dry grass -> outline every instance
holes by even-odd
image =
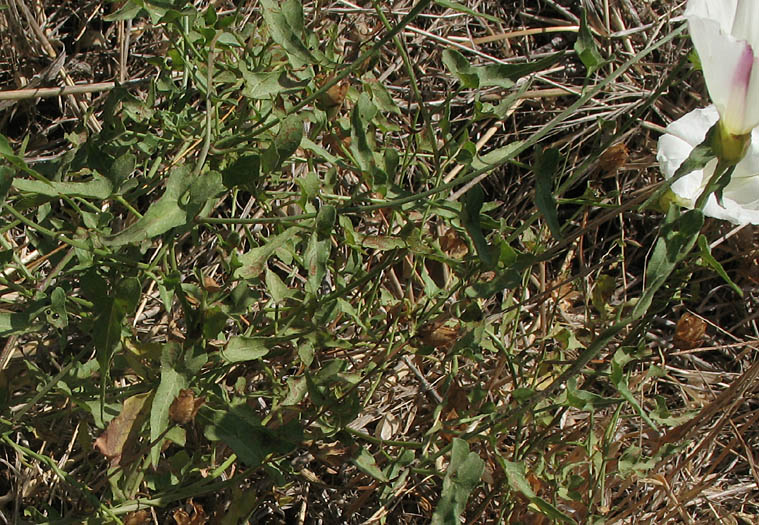
[[[708,221],[704,231],[716,257],[744,292],[743,299],[694,256],[679,269],[645,321],[620,334],[563,389],[521,414],[520,389],[545,389],[641,292],[646,261],[663,218],[660,211],[638,207],[662,181],[655,160],[656,142],[665,125],[705,101],[701,76],[684,63],[690,40],[676,37],[621,70],[626,62],[682,25],[680,4],[638,0],[585,1],[589,25],[605,61],[591,80],[573,48],[580,22],[580,2],[560,0],[466,1],[468,7],[498,20],[472,16],[432,4],[371,61],[368,71],[387,89],[400,111],[386,115],[381,146],[397,149],[404,164],[396,183],[409,194],[379,193],[356,171],[320,161],[301,149],[281,173],[259,181],[256,193],[231,191],[218,198],[207,218],[266,219],[312,213],[296,181],[310,172],[337,179],[321,198],[359,208],[343,215],[357,233],[382,240],[414,226],[437,252],[359,248],[334,235],[325,296],[350,283],[351,271],[371,277],[340,295],[342,311],[333,316],[302,296],[309,275],[296,258],[273,257],[267,265],[297,297],[274,306],[265,279],[250,280],[246,306],[234,311],[232,252],[244,253],[279,232],[277,224],[205,224],[131,247],[123,271],[139,272],[132,263],[152,264],[169,250],[192,304],[165,308],[160,279],[143,278],[138,304],[124,325],[139,344],[202,339],[212,362],[226,342],[201,332],[187,312],[224,304],[227,336],[245,334],[277,339],[263,360],[201,368],[190,384],[209,401],[242,398],[271,431],[297,420],[305,433],[295,449],[250,469],[240,461],[223,464],[236,447],[208,439],[199,420],[187,427],[186,446],[167,448],[156,472],[145,459],[150,430],[144,430],[137,458],[114,469],[91,445],[104,428],[94,408],[103,376],[83,369],[92,360],[92,320],[82,302],[67,303],[72,313],[66,331],[42,322],[32,331],[7,336],[3,378],[0,519],[7,523],[38,523],[98,514],[100,520],[148,507],[130,523],[182,523],[177,509],[194,501],[209,517],[183,523],[219,523],[242,501],[250,501],[253,523],[427,523],[438,502],[452,437],[461,436],[486,464],[482,482],[472,491],[464,515],[468,523],[551,523],[550,513],[529,505],[507,465],[521,465],[534,495],[580,523],[759,523],[758,412],[755,231]],[[0,98],[0,131],[32,167],[63,157],[74,141],[113,133],[107,112],[126,113],[108,104],[115,81],[143,101],[177,34],[145,18],[107,23],[117,4],[7,1],[0,15],[0,89],[16,93]],[[490,242],[497,237],[536,260],[518,269],[518,283],[477,299],[469,287],[501,277],[480,267],[457,210],[469,183],[405,206],[368,207],[453,182],[468,169],[456,163],[450,141],[466,136],[484,154],[521,140],[559,149],[562,159],[554,188],[564,237],[554,240],[536,207],[532,145],[501,166],[474,179],[484,188]],[[54,241],[4,210],[3,249],[12,254],[0,285],[0,311],[27,308],[32,293],[56,286],[85,301],[67,244]],[[168,92],[158,93],[155,117],[140,130],[167,141],[135,168],[147,186],[127,203],[143,214],[162,193],[161,180],[173,164],[206,162],[219,171],[236,147],[203,149],[205,97],[190,89],[182,111],[198,117],[172,127]],[[305,1],[306,24],[338,56],[356,56],[387,30],[370,2]],[[565,51],[556,63],[513,88],[463,89],[441,61],[442,50],[456,48],[474,64],[521,63]],[[307,371],[316,376],[332,358],[345,361],[338,380],[321,385],[347,412],[307,397],[288,406],[281,400]],[[158,372],[134,373],[132,362],[112,370],[104,395],[113,417],[126,397],[157,387]],[[219,136],[241,136],[241,148],[263,148],[261,139],[249,138],[245,99],[237,89],[216,106]],[[67,230],[71,203],[52,201],[45,219],[13,189],[8,198],[27,218]],[[235,27],[261,26],[258,2],[215,2],[218,17],[236,14]],[[524,86],[501,118],[475,118],[475,101],[495,104]],[[623,367],[625,382],[656,430],[619,394],[611,378],[613,363]],[[349,118],[367,73],[348,76],[353,90],[333,119]],[[362,450],[384,472],[394,463],[403,475],[384,482],[357,460]],[[396,24],[413,6],[405,0],[383,7],[390,25]],[[339,129],[311,137],[340,158]],[[136,220],[123,202],[107,202],[121,228]],[[218,50],[215,69],[229,71],[241,49]],[[176,490],[157,488],[160,477],[174,475]],[[677,323],[687,311],[693,314],[681,328],[681,340],[673,342]],[[254,31],[246,34],[249,52],[259,52]],[[304,364],[303,347],[312,346],[314,364]],[[567,399],[576,387],[594,397]],[[168,461],[186,450],[186,466]],[[598,92],[566,114],[592,88]],[[166,279],[171,267],[150,267]],[[279,102],[296,105],[300,92]]]

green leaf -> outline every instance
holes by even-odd
[[[250,154],[239,158],[222,171],[222,178],[224,186],[229,189],[240,186],[251,192],[255,192],[256,184],[260,177],[261,165],[261,157],[257,154]]]
[[[479,78],[476,72],[469,62],[460,52],[450,49],[445,49],[442,54],[442,62],[448,69],[461,83],[465,88],[472,89],[477,89],[480,85]]]
[[[408,245],[402,238],[393,236],[367,235],[361,239],[361,246],[365,248],[374,249],[385,251],[404,248]]]
[[[4,203],[13,181],[14,170],[13,170],[7,166],[0,166],[0,206]]]
[[[603,63],[603,59],[598,50],[588,24],[586,10],[582,8],[581,17],[580,30],[574,48],[587,70],[587,76],[592,75],[599,66]]]
[[[558,219],[557,207],[556,202],[553,196],[553,183],[557,170],[560,158],[560,154],[558,150],[554,148],[550,148],[539,153],[534,167],[534,171],[536,176],[536,188],[535,199],[536,205],[545,218],[553,237],[557,240],[561,240],[561,228]]]
[[[51,293],[50,297],[51,301],[51,305],[50,310],[47,315],[48,322],[57,329],[63,329],[68,326],[68,318],[65,301],[66,301],[66,292],[60,287],[56,287]]]
[[[376,165],[373,151],[370,145],[369,138],[367,131],[372,129],[371,123],[377,113],[377,109],[367,94],[362,92],[351,114],[351,142],[350,149],[356,160],[358,166],[364,173],[372,173]]]
[[[264,245],[253,249],[239,257],[240,267],[235,270],[233,276],[237,278],[247,279],[257,277],[263,270],[268,260],[275,252],[297,236],[300,231],[299,227],[290,227],[282,233],[268,239]]]
[[[262,168],[265,173],[270,173],[280,168],[285,160],[291,156],[297,149],[300,145],[303,135],[303,122],[302,117],[295,115],[288,115],[280,124],[279,130],[273,142],[267,150],[262,154]]]
[[[558,61],[564,54],[559,53],[531,62],[519,64],[490,64],[482,66],[472,66],[463,54],[455,50],[447,49],[442,52],[442,62],[449,70],[462,84],[465,88],[472,89],[495,86],[507,89],[512,88],[519,79],[530,74],[547,68]]]
[[[699,254],[704,262],[710,267],[742,298],[743,296],[743,290],[732,281],[720,263],[712,256],[710,247],[708,241],[704,235],[699,235],[698,240],[698,245],[700,250]]]
[[[435,0],[435,3],[443,7],[455,10],[456,11],[468,14],[472,16],[481,18],[497,24],[503,23],[504,21],[494,16],[476,11],[458,2],[450,0]]]
[[[109,364],[113,353],[120,343],[123,323],[126,316],[134,311],[139,300],[141,289],[139,281],[135,278],[124,278],[117,284],[111,296],[106,297],[103,304],[98,305],[101,312],[97,319],[93,331],[93,337],[101,370],[102,377],[107,377]]]
[[[85,182],[51,182],[18,178],[13,179],[13,185],[17,190],[52,197],[56,197],[65,196],[87,198],[101,200],[105,200],[112,194],[113,188],[111,181],[101,175],[93,174],[92,180]]]
[[[260,0],[263,8],[263,18],[271,34],[273,40],[285,50],[292,65],[297,68],[303,67],[304,65],[318,63],[317,59],[305,45],[301,39],[302,28],[298,27],[297,20],[303,20],[302,7],[297,0],[288,0],[281,6],[273,0]],[[291,24],[295,22],[295,27]]]
[[[632,313],[632,319],[639,319],[649,310],[655,294],[664,284],[676,266],[690,251],[695,244],[704,220],[703,212],[696,210],[689,210],[684,214],[680,215],[678,206],[671,204],[660,234],[657,240],[646,270],[647,287],[638,301]]]
[[[156,201],[152,204],[144,215],[132,225],[118,233],[102,240],[104,244],[110,246],[119,246],[138,243],[165,233],[173,228],[188,224],[198,215],[209,200],[224,190],[219,172],[211,172],[195,176],[189,167],[183,165],[175,168],[171,172],[167,181],[165,193]]]
[[[469,495],[479,482],[484,470],[484,461],[474,452],[470,452],[467,442],[458,438],[454,438],[453,443],[450,462],[443,483],[441,496],[433,515],[431,525],[460,525],[460,515],[464,512]]]
[[[286,74],[280,71],[262,72],[251,72],[242,68],[242,73],[245,85],[241,93],[246,97],[258,100],[262,100],[269,99],[285,90],[286,88],[282,81],[286,79]]]
[[[170,342],[163,345],[161,357],[161,379],[152,404],[150,418],[150,432],[151,442],[155,443],[151,450],[151,462],[154,467],[158,465],[163,439],[162,435],[169,425],[169,409],[181,390],[187,387],[187,379],[178,371],[182,348],[176,343]]]
[[[620,348],[616,353],[612,363],[612,370],[610,378],[619,393],[635,410],[644,421],[654,430],[658,432],[658,427],[652,419],[648,415],[638,401],[636,397],[630,390],[628,386],[627,378],[623,371],[623,361],[618,360],[618,355],[625,353]]]
[[[115,190],[121,187],[121,186],[135,170],[137,160],[134,154],[127,152],[114,160],[106,174],[107,178],[111,181]]]
[[[233,336],[229,341],[225,349],[221,352],[221,356],[224,361],[228,363],[234,363],[255,360],[267,355],[269,351],[263,338],[240,336]]]
[[[296,291],[289,288],[287,286],[278,275],[267,267],[266,270],[265,280],[266,286],[270,296],[276,303],[280,304],[297,293]]]
[[[483,234],[480,222],[480,212],[484,198],[484,192],[479,184],[465,194],[461,214],[461,220],[462,224],[466,229],[476,249],[478,256],[486,268],[494,268],[497,263],[497,256],[496,251],[493,246],[489,245]]]
[[[322,239],[318,233],[314,232],[311,237],[304,255],[304,259],[308,273],[306,285],[306,292],[317,296],[323,280],[326,274],[326,265],[329,260],[332,246],[329,238]]]
[[[260,419],[250,407],[243,403],[233,406],[228,410],[218,410],[203,406],[201,410],[210,422],[205,428],[204,433],[207,438],[212,441],[222,441],[232,449],[241,461],[251,467],[259,466],[269,454],[286,454],[293,451],[302,438],[302,429],[297,420],[292,421],[274,431],[268,429],[260,424]]]
[[[362,472],[382,482],[387,482],[389,481],[386,476],[378,466],[372,454],[363,447],[361,447],[358,457],[352,461]]]
[[[32,328],[32,319],[29,318],[29,315],[23,312],[12,312],[0,311],[0,337],[6,337],[12,335],[26,332]]]
[[[525,468],[523,463],[510,462],[501,458],[500,463],[507,477],[508,483],[513,490],[523,495],[544,514],[558,521],[572,524],[576,524],[575,520],[558,510],[556,507],[537,496],[532,489],[530,484],[525,475]]]
[[[135,18],[143,8],[142,2],[137,2],[133,0],[128,0],[123,6],[113,13],[103,16],[103,20],[109,22],[128,20]]]

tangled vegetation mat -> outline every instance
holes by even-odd
[[[707,100],[702,74],[688,57],[692,49],[679,3],[654,0],[310,0],[124,0],[6,0],[0,7],[0,349],[0,519],[4,523],[181,524],[756,523],[759,518],[759,410],[756,243],[753,229],[710,219],[695,222],[667,208],[655,148],[665,126]],[[680,246],[685,231],[694,244]]]

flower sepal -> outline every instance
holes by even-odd
[[[743,159],[746,154],[751,141],[751,134],[746,134],[738,135],[730,133],[723,124],[723,120],[720,120],[717,125],[713,126],[710,130],[707,136],[707,140],[715,155],[722,162],[728,165],[734,166]]]

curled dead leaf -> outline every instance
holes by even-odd
[[[706,322],[696,315],[686,312],[681,317],[678,321],[675,329],[675,333],[673,339],[673,343],[676,348],[683,350],[688,350],[700,346],[705,338],[706,332]]]
[[[124,525],[149,525],[151,522],[151,516],[149,510],[138,510],[127,514],[124,520]]]
[[[192,515],[183,509],[179,509],[173,513],[173,517],[177,524],[178,525],[204,525],[209,521],[202,506],[191,501],[188,503],[191,507]]]
[[[179,425],[183,425],[193,421],[199,408],[205,403],[205,397],[196,398],[194,392],[189,389],[182,389],[169,407],[169,415],[171,420]]]
[[[456,259],[460,259],[467,255],[468,251],[468,246],[464,240],[458,234],[455,229],[449,228],[440,239],[440,246],[444,253],[450,257]]]

